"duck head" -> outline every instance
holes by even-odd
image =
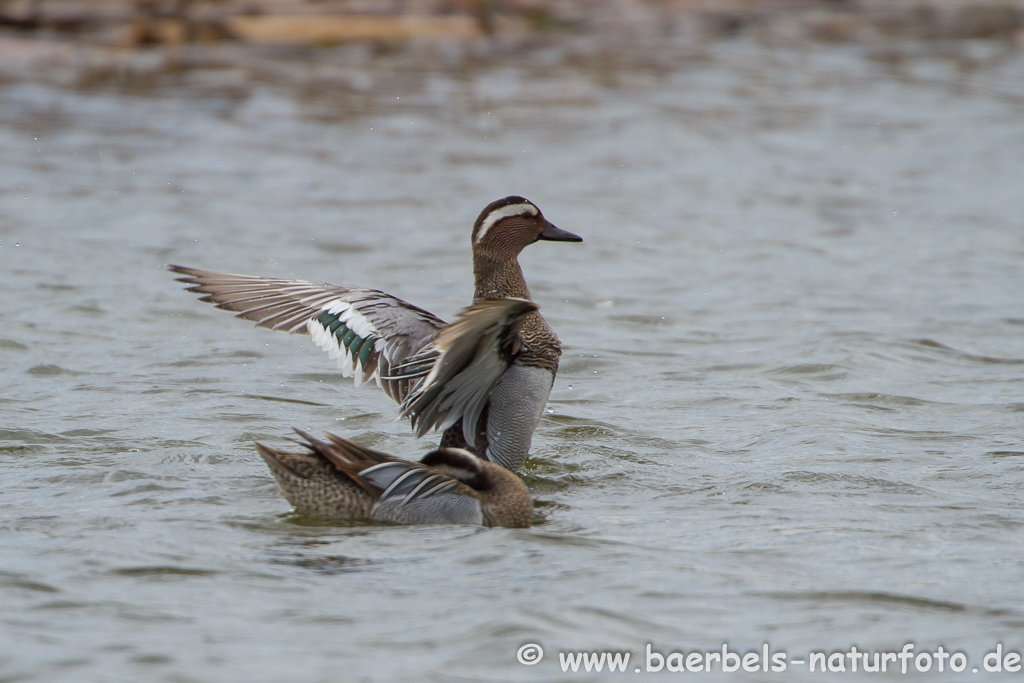
[[[513,261],[525,247],[539,240],[573,242],[582,242],[582,237],[557,227],[548,221],[537,206],[521,196],[509,196],[490,203],[480,214],[475,222],[472,234],[473,249],[475,257],[495,262]]]
[[[472,488],[480,502],[486,525],[519,528],[529,527],[532,519],[532,499],[523,481],[514,473],[498,465],[482,459],[466,450],[455,448],[442,448],[426,454],[420,461],[440,473],[453,478]]]

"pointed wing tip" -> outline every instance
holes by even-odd
[[[275,464],[281,465],[281,450],[267,445],[260,442],[255,442],[254,446],[257,452],[266,463],[273,468]]]
[[[311,443],[315,442],[317,440],[311,434],[300,428],[292,426],[294,432],[307,441]]]
[[[164,268],[168,271],[184,275],[194,276],[198,272],[198,269],[183,266],[175,264],[166,264]]]

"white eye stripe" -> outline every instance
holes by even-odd
[[[476,243],[480,242],[494,224],[503,219],[509,217],[523,215],[537,216],[539,212],[537,208],[533,205],[528,203],[517,203],[498,208],[489,213],[481,225],[476,239]]]

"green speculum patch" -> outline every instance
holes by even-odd
[[[366,339],[359,353],[358,358],[359,362],[364,366],[366,365],[370,356],[374,350],[376,340],[373,336]]]
[[[336,314],[327,313],[323,313],[315,319],[318,323],[341,343],[347,337],[356,335],[340,320]]]
[[[350,356],[354,358],[358,357],[358,361],[365,365],[368,361],[375,348],[376,337],[372,335],[364,339],[351,330],[339,319],[338,315],[325,312],[316,318],[316,322],[337,339],[339,345],[347,349]]]
[[[366,340],[362,339],[357,336],[348,348],[351,355],[354,357],[359,353],[361,347],[362,347]]]

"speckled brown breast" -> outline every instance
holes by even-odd
[[[521,331],[524,348],[515,361],[527,366],[544,368],[556,375],[561,354],[561,345],[558,338],[542,316],[537,311],[526,315]],[[532,300],[531,294],[527,286],[520,267],[516,261],[503,264],[492,264],[477,260],[474,266],[477,281],[475,298],[516,298]]]
[[[515,361],[527,366],[543,368],[550,371],[553,375],[557,373],[561,352],[561,344],[554,332],[539,313],[534,312],[527,315],[521,331],[524,347]]]

